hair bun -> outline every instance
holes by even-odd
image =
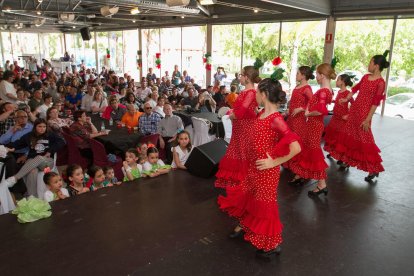
[[[389,68],[390,64],[387,60],[384,65],[385,70],[387,68]]]
[[[309,80],[310,78],[311,80],[315,79],[315,75],[313,73],[309,76]]]
[[[262,79],[262,78],[258,76],[256,77],[255,77],[254,81],[253,79],[254,83],[259,83]]]

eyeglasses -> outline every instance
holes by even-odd
[[[151,107],[145,107],[145,109],[150,110],[153,108]]]
[[[28,116],[18,116],[16,117],[17,119],[22,118],[28,118]]]

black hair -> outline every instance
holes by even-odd
[[[269,78],[266,78],[261,81],[258,86],[260,93],[265,93],[266,96],[268,100],[272,103],[274,103],[285,104],[287,100],[286,97],[286,93],[282,90],[282,86],[278,80],[273,80]]]
[[[352,87],[353,85],[353,83],[350,76],[346,74],[341,74],[339,77],[344,83],[346,86]]]
[[[148,148],[147,152],[147,156],[149,156],[149,154],[154,153],[159,153],[158,149],[155,147],[152,147]]]
[[[14,76],[14,72],[9,70],[8,71],[6,67],[6,71],[3,72],[3,79],[6,80],[11,77]]]
[[[105,175],[108,171],[113,170],[114,170],[114,168],[110,166],[105,166],[102,168]]]
[[[306,80],[312,79],[311,80],[315,79],[315,75],[314,75],[312,70],[311,67],[307,66],[300,66],[298,69],[298,70],[301,74],[305,76]]]
[[[68,166],[66,170],[66,176],[69,180],[69,177],[72,177],[74,173],[77,169],[82,169],[82,171],[83,171],[82,167],[80,165],[76,164],[72,164]]]
[[[39,118],[35,120],[33,124],[33,128],[30,136],[31,140],[31,146],[34,148],[39,140],[40,140],[48,136],[47,123],[47,122],[45,119]],[[40,124],[45,124],[46,126],[46,132],[40,135],[37,134],[36,129],[37,125],[39,125]]]
[[[102,167],[94,165],[92,165],[88,170],[88,175],[93,178],[95,177],[97,172],[101,170],[103,171]]]
[[[45,175],[44,173],[43,180],[46,185],[50,185],[49,183],[52,178],[58,176],[59,176],[59,174],[55,172],[47,172]]]
[[[75,123],[76,122],[77,122],[80,117],[81,119],[81,116],[85,113],[87,112],[84,110],[76,110],[73,115]]]
[[[376,55],[372,57],[374,64],[379,66],[379,70],[382,71],[390,66],[390,63],[387,61],[385,56],[383,55]]]
[[[136,155],[134,156],[139,157],[139,153],[138,153],[137,149],[133,148],[131,148],[127,150],[126,153],[130,153]]]

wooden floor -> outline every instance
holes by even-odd
[[[52,203],[53,214],[50,218],[28,224],[18,224],[14,215],[0,216],[0,275],[337,275],[414,275],[414,122],[396,119],[375,117],[373,130],[384,160],[385,171],[375,183],[369,184],[363,180],[365,173],[352,169],[347,172],[338,171],[337,165],[333,161],[328,173],[329,196],[314,200],[308,197],[307,192],[314,184],[309,182],[305,187],[296,188],[285,185],[290,175],[287,171],[283,171],[279,191],[279,206],[284,229],[283,253],[269,264],[254,258],[255,249],[247,242],[230,240],[226,237],[235,225],[234,221],[218,210],[216,200],[219,191],[213,187],[214,179],[200,179],[182,171],[177,171],[155,179],[146,179]]]

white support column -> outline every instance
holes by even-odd
[[[142,30],[140,29],[138,29],[138,47],[141,52],[141,60],[143,55],[142,44]],[[137,82],[141,82],[142,77],[143,75],[142,70],[142,66],[139,71],[139,80],[134,81]]]
[[[281,42],[282,36],[282,21],[280,21],[279,24],[280,24],[279,29],[279,34],[278,49],[278,56],[280,56],[281,52],[281,46],[282,40]]]
[[[394,17],[392,33],[390,45],[389,52],[388,62],[390,63],[390,67],[387,69],[385,81],[386,81],[385,94],[387,97],[388,95],[388,82],[391,68],[392,64],[392,60],[393,50],[395,40],[395,36],[397,24],[397,17]],[[385,106],[385,101],[382,101],[381,110],[381,116],[385,115],[384,114]]]
[[[3,38],[1,31],[0,33],[0,44],[2,59],[2,64],[1,62],[0,67],[4,67],[3,66],[5,63],[4,52],[3,41],[2,36]],[[6,70],[6,68],[3,69]]]
[[[323,62],[326,63],[330,64],[332,60],[333,56],[334,50],[335,32],[336,22],[333,17],[329,17],[327,20],[326,27],[325,40],[324,49],[324,53]]]
[[[243,22],[242,27],[242,31],[241,29],[242,34],[241,39],[241,52],[240,65],[240,69],[239,71],[240,73],[243,67],[243,60],[244,44],[244,28],[245,24]]]
[[[94,46],[95,50],[95,54],[96,66],[96,70],[99,75],[100,70],[99,72],[99,59],[98,55],[97,42],[97,34],[95,30],[94,32],[94,40],[95,44],[94,42],[95,48]]]
[[[213,58],[212,47],[212,26],[211,24],[207,24],[207,30],[206,35],[207,35],[206,39],[207,45],[207,53],[210,53],[212,56]],[[211,84],[212,72],[208,70],[206,70],[206,87]]]

